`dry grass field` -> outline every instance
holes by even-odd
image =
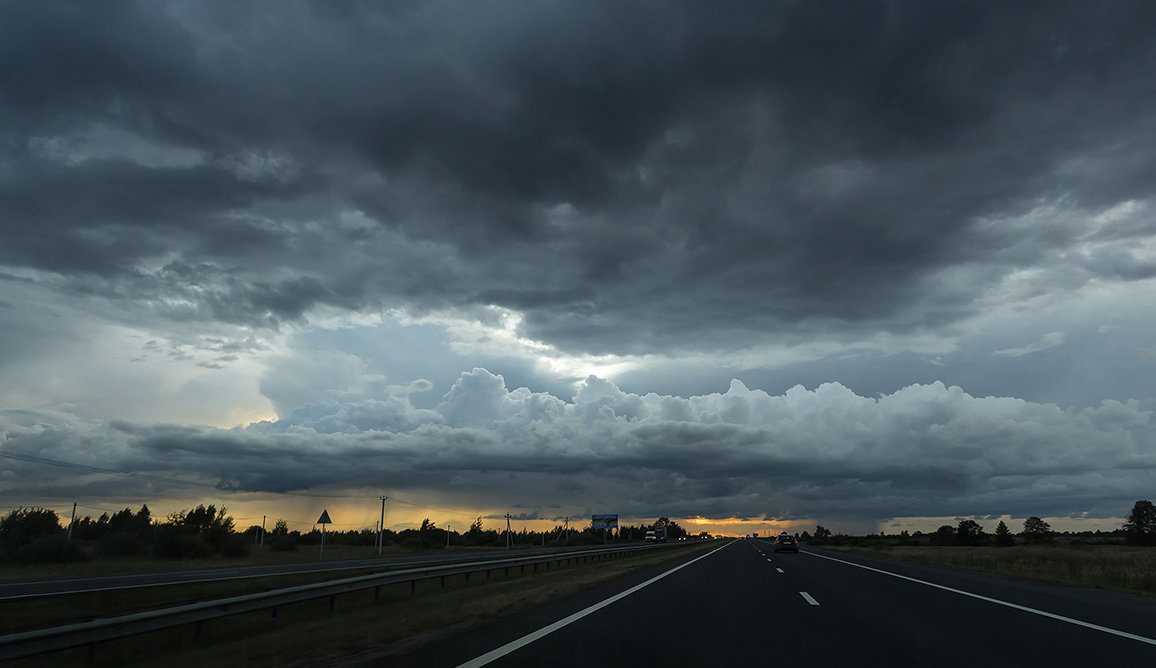
[[[1040,545],[1018,545],[1009,547],[903,546],[851,547],[836,548],[899,559],[972,570],[1151,595],[1156,595],[1156,549],[1115,545],[1091,545],[1075,543],[1056,543]]]

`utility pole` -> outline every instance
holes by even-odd
[[[378,549],[379,557],[382,553],[383,547],[384,516],[385,514],[385,505],[388,498],[387,496],[381,496],[380,499],[382,503],[381,510],[381,519],[379,525]]]
[[[260,545],[264,545],[264,538],[266,531],[265,527],[267,518],[267,515],[263,515],[263,518],[260,539]]]
[[[76,510],[77,506],[77,502],[74,501],[70,523],[68,529],[68,533],[67,540],[71,542],[71,538],[75,521]]]
[[[507,521],[507,549],[510,549],[511,545],[511,534],[510,523],[511,515],[506,512],[505,517]]]
[[[452,525],[448,523],[447,524],[447,528],[446,547],[448,548],[450,545],[450,534],[452,529]]]

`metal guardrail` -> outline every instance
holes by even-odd
[[[43,582],[26,583],[17,581],[0,583],[0,592],[13,591],[18,593],[0,593],[0,603],[23,599],[35,599],[131,589],[144,589],[168,586],[181,586],[258,578],[284,578],[307,575],[337,574],[343,571],[380,571],[388,569],[462,563],[505,552],[491,551],[487,553],[444,554],[422,558],[418,557],[409,559],[394,557],[297,564],[302,570],[279,570],[295,564],[284,564],[273,571],[258,570],[261,566],[225,567],[192,571],[193,577],[189,579],[172,579],[150,580],[157,577],[186,575],[187,571],[161,572],[106,576],[88,579],[61,581],[88,583],[104,580],[133,580],[128,583],[100,585],[87,585],[76,588],[57,590],[32,589],[27,585],[43,585]],[[518,555],[556,555],[566,550],[577,552],[591,549],[591,546],[560,548],[518,548]]]
[[[488,579],[493,571],[520,568],[544,566],[549,570],[550,564],[588,561],[661,548],[652,545],[603,548],[560,554],[501,559],[405,569],[285,588],[253,594],[242,595],[34,630],[0,635],[0,660],[85,646],[147,632],[261,610],[271,610],[275,618],[279,607],[304,601],[330,597],[330,607],[334,608],[336,595],[375,588],[374,602],[378,601],[381,586],[410,582],[412,592],[418,581],[441,578],[444,587],[445,577],[465,574],[467,581],[473,573],[485,573]]]

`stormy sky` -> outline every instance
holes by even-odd
[[[167,498],[274,499],[299,495],[397,496],[462,516],[557,518],[615,511],[624,517],[743,518],[870,526],[897,518],[972,516],[1117,518],[1156,492],[1156,6],[1149,2],[605,2],[404,0],[396,2],[5,2],[0,16],[0,450],[81,467],[0,456],[0,506],[129,503]],[[136,478],[98,474],[83,466],[137,474]]]

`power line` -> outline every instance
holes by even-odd
[[[304,492],[281,492],[275,491],[241,490],[195,481],[138,473],[120,471],[52,459],[24,453],[0,450],[0,457],[37,464],[52,466],[83,472],[123,477],[145,481],[167,483],[214,490],[221,492],[266,494],[302,498],[376,500],[380,496],[356,495],[319,494]],[[391,496],[388,500],[398,502],[414,507],[437,511],[451,511],[452,509],[415,502]],[[89,509],[112,513],[121,511],[84,506],[80,506]]]
[[[247,493],[258,493],[310,498],[347,499],[368,499],[377,497],[362,495],[330,495],[301,492],[288,492],[245,490],[236,489],[207,483],[153,475],[120,471],[51,459],[27,454],[8,451],[0,451],[0,456],[21,461],[70,469],[85,472],[124,477],[152,482],[159,482],[211,489],[220,492]]]
[[[219,487],[211,484],[144,474],[119,471],[62,461],[20,453],[5,451],[0,451],[0,457],[5,457],[11,459],[93,473],[118,476],[153,482],[161,482],[213,489],[221,491]]]

